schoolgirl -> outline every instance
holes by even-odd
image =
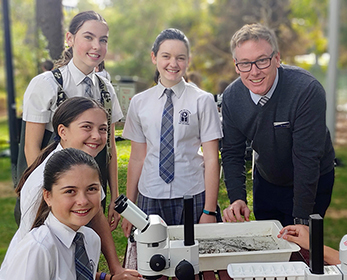
[[[15,252],[10,260],[10,264],[4,279],[108,279],[138,279],[139,275],[134,270],[131,277],[125,278],[129,273],[123,273],[116,275],[97,274],[97,265],[99,260],[101,243],[97,234],[91,229],[86,226],[100,210],[101,202],[102,177],[98,166],[93,157],[83,151],[72,148],[68,148],[56,152],[50,157],[45,166],[42,200],[34,222],[33,229],[15,246]]]
[[[53,115],[58,106],[63,100],[76,96],[85,96],[97,100],[112,111],[110,119],[109,151],[110,159],[107,169],[106,148],[97,158],[103,177],[105,194],[107,179],[110,188],[112,206],[118,195],[117,159],[114,132],[114,123],[120,120],[123,115],[113,87],[108,80],[95,74],[94,68],[104,60],[107,50],[108,35],[109,31],[106,21],[97,13],[93,11],[87,11],[77,14],[71,21],[66,37],[66,43],[68,47],[63,53],[62,58],[55,64],[59,71],[43,73],[33,78],[27,88],[23,100],[23,128],[21,136],[17,173],[19,179],[26,167],[31,165],[46,145],[50,142],[53,129],[52,122]],[[110,204],[108,217],[111,229],[115,229],[120,218]]]
[[[45,166],[50,157],[55,153],[66,148],[74,148],[79,149],[89,154],[94,157],[105,147],[107,136],[107,112],[97,101],[83,97],[74,97],[68,99],[59,106],[54,114],[52,123],[56,137],[55,141],[45,148],[42,153],[24,173],[18,185],[16,191],[20,196],[21,214],[22,212],[21,222],[19,228],[12,239],[1,267],[0,274],[5,273],[9,264],[8,260],[15,251],[15,247],[31,229],[37,212],[42,193],[43,177]],[[102,244],[102,250],[108,262],[110,271],[114,273],[124,270],[119,262],[112,237],[106,217],[100,209],[89,225],[98,233],[101,238]],[[102,191],[102,197],[104,197],[103,189]]]
[[[219,182],[218,139],[222,137],[221,125],[212,94],[206,92],[193,85],[186,83],[184,79],[190,60],[189,40],[179,29],[166,29],[159,34],[153,45],[151,54],[152,62],[157,66],[156,79],[157,85],[135,96],[131,100],[123,133],[123,137],[131,140],[131,153],[128,166],[127,187],[127,196],[131,201],[136,202],[141,209],[148,214],[159,214],[168,225],[183,224],[183,195],[194,195],[194,211],[195,223],[216,222],[217,201]],[[166,149],[171,151],[170,155],[166,154],[161,147],[165,146],[164,138],[161,134],[163,123],[162,116],[167,118],[172,120],[170,134],[171,147]],[[122,227],[125,235],[129,236],[131,225],[127,220],[123,220]],[[167,111],[173,106],[171,117],[167,117]],[[203,149],[203,156],[199,152],[201,145]],[[172,93],[169,98],[167,93],[168,89]],[[170,100],[172,105],[166,107]]]

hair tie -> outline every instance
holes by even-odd
[[[55,134],[55,135],[53,139],[55,142],[60,142],[61,138],[58,134]]]

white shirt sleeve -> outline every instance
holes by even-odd
[[[202,143],[207,142],[213,140],[222,138],[222,130],[221,123],[218,112],[217,107],[211,94],[201,96],[198,100],[198,106],[200,125],[200,134]]]
[[[137,113],[138,111],[136,104],[137,97],[136,95],[131,99],[127,114],[127,116],[125,124],[123,131],[123,137],[132,141],[134,141],[140,143],[146,143],[146,138],[143,131],[141,124],[141,122]]]
[[[28,240],[27,238],[26,242],[21,242],[20,245],[22,246],[17,246],[17,250],[12,261],[9,265],[6,273],[7,277],[5,279],[27,280],[28,279],[53,279],[54,276],[55,264],[51,259],[51,254],[49,253],[47,248],[33,240]]]
[[[24,94],[23,103],[23,120],[38,123],[49,123],[52,117],[52,113],[51,107],[56,101],[58,86],[54,81],[52,73],[50,71],[41,74],[33,78],[29,84]]]

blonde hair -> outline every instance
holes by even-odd
[[[257,41],[261,40],[265,40],[266,41],[271,45],[273,52],[277,53],[279,50],[276,36],[274,32],[274,31],[263,25],[259,23],[254,23],[256,24],[246,24],[233,35],[230,43],[232,56],[233,56],[234,60],[235,58],[234,54],[236,47],[245,42],[251,40]]]

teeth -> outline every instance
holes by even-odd
[[[257,83],[262,81],[262,79],[257,79],[259,80],[251,80],[252,82]]]
[[[169,72],[173,73],[177,73],[179,71],[177,70],[166,70]]]
[[[80,210],[81,211],[73,211],[79,214],[83,214],[88,212],[88,210],[82,210],[84,211]]]
[[[86,144],[88,147],[93,148],[97,148],[98,145],[94,144]]]
[[[93,54],[88,54],[92,57],[96,57],[95,58],[99,57],[99,55]]]

